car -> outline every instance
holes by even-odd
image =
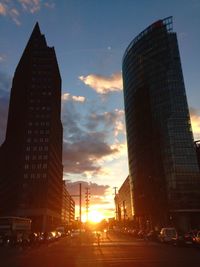
[[[146,234],[147,234],[145,230],[141,230],[137,233],[137,237],[140,239],[142,239],[146,238]]]
[[[200,232],[199,230],[193,238],[194,245],[200,247]]]
[[[158,241],[159,232],[155,230],[151,230],[149,233],[148,232],[146,236],[147,240],[154,241]]]
[[[184,236],[186,246],[187,245],[194,245],[194,240],[193,242],[196,232],[194,231],[189,231],[191,232],[187,232]]]
[[[177,232],[175,228],[173,227],[164,227],[166,228],[162,228],[159,235],[159,240],[164,243],[169,243],[173,242],[173,238],[176,238],[177,236]]]
[[[72,230],[71,233],[71,237],[74,238],[81,236],[80,235],[80,230],[78,229],[76,230]]]
[[[181,231],[177,231],[176,236],[174,237],[172,237],[171,243],[176,246],[184,246],[186,244],[185,241],[185,234]]]

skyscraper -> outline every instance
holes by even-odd
[[[48,230],[53,228],[60,223],[61,217],[62,191],[62,175],[63,171],[62,160],[62,126],[60,117],[61,115],[61,78],[54,48],[48,47],[45,38],[41,33],[37,22],[16,69],[12,84],[8,118],[6,136],[5,140],[0,149],[0,215],[7,215],[28,217],[32,219],[32,225],[34,230]]]
[[[172,224],[185,229],[197,226],[200,218],[200,177],[194,145],[182,71],[178,45],[176,34],[172,28],[172,16],[165,19],[157,21],[140,33],[130,44],[126,50],[123,59],[123,75],[125,110],[130,178],[131,189],[135,221],[144,228],[149,221],[153,226],[160,226],[168,224]]]

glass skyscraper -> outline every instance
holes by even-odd
[[[176,33],[172,30],[172,17],[157,21],[140,33],[130,44],[126,50],[123,59],[123,77],[125,110],[128,150],[131,192],[132,196],[133,210],[135,221],[141,227],[145,227],[148,225],[161,227],[169,224],[186,229],[196,227],[200,218],[200,180],[199,169],[193,139],[183,77],[180,57]]]

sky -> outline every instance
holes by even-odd
[[[68,191],[72,194],[78,194],[79,185],[81,181],[84,194],[86,187],[90,187],[91,196],[90,203],[90,210],[102,212],[105,217],[114,217],[114,187],[120,187],[128,175],[127,149],[121,72],[122,68],[122,58],[126,48],[134,37],[155,21],[173,15],[173,29],[177,33],[184,77],[194,136],[195,140],[200,139],[200,90],[199,86],[200,68],[200,36],[199,32],[200,20],[200,0],[60,0],[0,0],[0,140],[0,144],[4,141],[6,127],[9,98],[12,79],[16,67],[33,29],[34,25],[38,21],[42,32],[46,38],[48,46],[54,46],[56,53],[62,80],[62,114],[63,132],[63,157],[64,173],[63,177],[67,182]]]

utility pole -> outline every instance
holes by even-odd
[[[86,221],[88,222],[89,207],[90,195],[89,189],[87,186],[85,196],[86,211]]]
[[[79,187],[79,210],[80,222],[80,226],[82,222],[82,185],[80,182]]]
[[[82,216],[82,185],[80,182],[79,187],[79,194],[77,195],[71,195],[71,197],[79,197],[79,214],[80,228],[81,230]]]
[[[117,187],[113,187],[114,191],[115,199],[115,215],[117,221],[117,215],[118,213],[116,199],[117,191]]]

